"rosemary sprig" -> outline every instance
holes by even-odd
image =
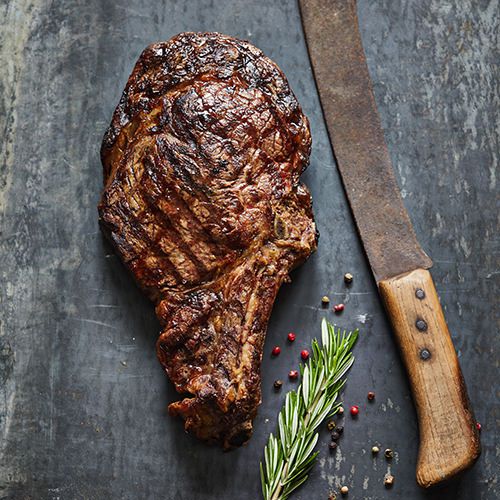
[[[319,436],[317,428],[326,418],[335,414],[340,406],[336,401],[339,393],[345,382],[342,378],[350,368],[354,360],[352,349],[358,337],[358,330],[348,333],[336,330],[331,323],[323,319],[322,324],[322,345],[320,346],[315,338],[312,343],[312,355],[305,366],[301,366],[302,382],[296,391],[290,391],[286,396],[285,402],[278,418],[278,436],[271,434],[264,451],[264,462],[260,464],[261,483],[264,500],[284,500],[308,478],[308,474],[319,452],[314,450]]]

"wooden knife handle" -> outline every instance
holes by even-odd
[[[429,487],[446,480],[471,466],[480,455],[480,443],[478,433],[458,360],[431,275],[428,270],[418,269],[407,274],[379,282],[379,288],[389,316],[408,374],[418,416],[420,441],[416,475],[418,484],[423,487]]]

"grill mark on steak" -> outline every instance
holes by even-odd
[[[227,449],[248,441],[261,396],[260,371],[265,334],[275,297],[290,271],[305,260],[316,247],[317,235],[308,191],[298,180],[308,162],[311,141],[308,122],[280,69],[249,43],[216,33],[182,33],[169,41],[149,46],[138,59],[105,135],[101,151],[105,185],[99,208],[101,226],[138,284],[155,303],[162,330],[157,341],[158,359],[183,399],[169,405],[169,412],[185,419],[185,428],[201,439],[222,444]]]
[[[181,194],[175,189],[175,185],[164,177],[161,171],[155,173],[146,166],[145,171],[151,178],[155,182],[159,185],[164,196],[171,203],[167,205],[173,207],[173,211],[164,211],[168,215],[170,219],[176,221],[181,228],[182,226],[181,221],[184,220],[193,236],[200,239],[205,244],[209,247],[211,252],[216,256],[223,255],[223,251],[218,246],[217,242],[212,236],[204,227],[201,220],[195,214]],[[176,213],[180,215],[176,218]]]
[[[141,251],[134,260],[134,266],[138,269],[145,271],[145,276],[150,276],[147,282],[159,280],[163,270],[162,267],[165,266],[167,274],[171,274],[174,279],[175,284],[186,283],[185,279],[170,259],[169,254],[164,251],[159,244],[158,240],[150,237],[144,227],[144,222],[138,219],[133,216],[129,216],[128,219],[130,223],[130,229],[125,229],[125,236],[126,240],[141,241]],[[155,267],[149,266],[146,261],[148,258],[161,261],[161,266]],[[154,279],[155,275],[158,278]]]
[[[145,210],[150,210],[154,216],[155,224],[159,226],[163,231],[163,232],[160,242],[164,239],[170,240],[173,246],[177,246],[178,250],[193,264],[200,277],[207,274],[209,271],[204,262],[198,258],[196,254],[190,246],[189,242],[184,240],[180,232],[173,227],[168,215],[161,211],[161,210],[157,205],[157,199],[147,193],[148,186],[146,183],[145,188],[142,192],[142,196],[145,203]],[[168,253],[170,256],[170,251]]]
[[[210,262],[216,259],[211,259],[204,263],[203,258],[211,255],[210,250],[219,255],[216,245],[212,245],[213,249],[204,243],[205,238],[203,236],[207,234],[202,228],[198,236],[202,235],[202,242],[191,237],[190,232],[182,229],[182,224],[178,224],[175,228],[170,214],[162,210],[161,196],[168,191],[160,182],[160,189],[158,189],[158,179],[151,175],[151,169],[145,168],[143,179],[143,185],[144,189],[141,190],[141,195],[145,203],[144,208],[144,213],[150,212],[154,215],[155,223],[161,227],[164,231],[163,237],[167,237],[172,240],[172,243],[178,245],[179,249],[193,263],[200,275],[209,273]],[[179,201],[176,197],[176,209],[179,205]]]
[[[207,235],[214,245],[226,244],[229,248],[239,248],[239,240],[231,240],[231,234],[232,228],[225,223],[224,215],[217,205],[211,202],[209,197],[201,189],[197,189],[197,184],[193,182],[189,173],[185,171],[180,172],[180,168],[173,168],[175,174],[185,182],[180,190],[179,185],[175,183],[174,179],[167,178],[166,173],[157,169],[154,174],[164,190],[178,199],[173,201],[181,202],[179,198],[182,198],[182,203],[187,215],[191,214],[194,219],[198,222],[202,232]],[[202,199],[201,202],[194,194],[199,194]],[[169,161],[167,166],[172,165],[172,161]],[[176,161],[175,157],[170,160]],[[222,227],[218,227],[219,223]]]

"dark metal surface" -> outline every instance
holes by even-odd
[[[398,181],[419,240],[434,258],[433,274],[461,362],[476,416],[482,425],[483,453],[475,467],[461,479],[435,492],[422,492],[415,483],[417,429],[409,389],[358,238],[331,154],[301,30],[296,1],[208,0],[146,2],[142,0],[6,0],[0,4],[0,265],[2,314],[0,328],[0,499],[88,499],[257,500],[260,494],[258,464],[267,435],[275,429],[276,416],[290,383],[286,376],[318,330],[323,315],[346,328],[360,327],[361,335],[344,397],[347,405],[360,405],[358,420],[345,419],[345,431],[334,454],[328,451],[329,432],[321,431],[319,461],[310,479],[293,499],[327,499],[329,491],[347,483],[350,499],[495,500],[500,494],[497,481],[498,358],[499,328],[498,306],[500,266],[497,117],[499,102],[495,73],[498,3],[494,0],[359,1],[358,15],[377,104]],[[166,416],[166,405],[177,397],[157,362],[153,346],[159,329],[151,305],[139,292],[100,235],[95,208],[102,184],[99,145],[131,68],[145,45],[187,30],[216,30],[251,40],[282,67],[311,122],[313,138],[311,165],[304,177],[315,199],[315,214],[321,234],[318,251],[280,292],[270,323],[263,366],[263,400],[249,445],[228,454],[183,434],[182,423]],[[327,293],[333,303],[347,304],[339,317],[321,308],[321,297]],[[374,444],[395,450],[392,462],[370,456]],[[389,469],[396,479],[392,490],[384,490],[383,479]],[[298,333],[296,342],[289,346],[284,338],[290,329]],[[347,270],[355,275],[351,287],[345,286],[342,277]],[[272,360],[270,350],[279,343],[282,355]],[[286,380],[279,393],[272,386],[277,377]],[[377,393],[372,404],[365,399],[370,389]]]
[[[376,105],[358,26],[356,0],[299,0],[300,7],[308,49],[320,97],[325,120],[345,189],[363,244],[377,282],[392,277],[420,268],[429,269],[433,263],[418,243],[410,219],[404,206],[395,177]]]

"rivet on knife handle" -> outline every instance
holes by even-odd
[[[420,445],[417,467],[417,480],[420,485],[425,487],[449,478],[470,466],[479,455],[480,445],[457,357],[445,320],[433,281],[429,271],[420,269],[407,274],[379,282],[379,289],[387,310],[410,380],[419,421]],[[416,325],[415,318],[425,318],[426,329],[419,329]],[[421,300],[415,297],[415,291],[419,289],[425,291],[425,298]]]

